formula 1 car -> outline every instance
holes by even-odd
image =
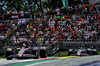
[[[37,47],[32,47],[32,48],[24,46],[23,46],[22,48],[18,48],[14,49],[10,48],[7,48],[6,52],[6,56],[5,54],[7,60],[12,60],[14,58],[21,59],[26,58],[24,59],[29,58],[38,59],[40,55],[41,58],[46,58],[47,54],[46,56],[46,47],[39,47],[41,48]],[[39,49],[40,49],[40,50],[39,51]]]
[[[68,51],[68,55],[71,56],[86,56],[93,55],[97,55],[97,50],[92,48],[85,48],[81,47],[80,49],[69,49]]]

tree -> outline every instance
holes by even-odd
[[[25,10],[23,11],[31,10],[31,12],[34,7],[34,11],[37,7],[38,9],[38,10],[42,11],[44,9],[42,8],[47,8],[47,7],[51,9],[55,9],[57,7],[62,7],[62,3],[61,0],[43,0],[45,1],[39,0],[1,0],[0,2],[3,2],[4,6],[7,6],[6,10],[18,10],[16,11]]]
[[[18,11],[22,9],[22,6],[24,2],[24,0],[6,0],[7,11],[8,10],[17,10]]]
[[[62,0],[45,0],[43,3],[44,7],[47,8],[47,7],[51,9],[54,9],[58,7],[59,8],[63,6],[63,5],[61,1]]]
[[[1,8],[5,6],[5,0],[0,0],[0,12],[3,11],[3,8]]]

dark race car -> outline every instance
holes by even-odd
[[[85,48],[81,47],[80,49],[69,49],[68,51],[68,55],[71,56],[83,56],[96,55],[97,54],[97,50],[92,48]]]
[[[8,60],[12,60],[14,58],[20,59],[21,58],[31,58],[38,59],[40,55],[41,58],[46,58],[47,54],[46,56],[46,47],[30,47],[32,48],[24,46],[22,48],[18,48],[14,49],[10,48],[7,48],[6,53],[6,59]],[[39,49],[40,49],[40,50],[39,51]]]

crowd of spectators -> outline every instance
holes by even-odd
[[[68,7],[68,12],[66,12],[66,14],[61,13],[60,9],[58,8],[54,11],[56,11],[56,14],[52,15],[48,13],[50,13],[50,11],[48,8],[47,10],[43,12],[43,14],[40,12],[38,12],[38,19],[35,20],[28,25],[27,26],[26,28],[22,29],[22,31],[21,32],[17,32],[16,35],[15,35],[9,40],[14,44],[16,44],[28,41],[32,43],[33,44],[38,44],[42,45],[45,44],[49,46],[53,44],[56,40],[62,40],[62,39],[67,41],[68,40],[87,40],[91,41],[95,40],[98,35],[100,36],[99,32],[100,30],[97,30],[97,24],[100,23],[100,6],[98,7],[97,8],[95,4],[90,5],[80,4],[77,6]],[[58,17],[60,16],[61,18]]]
[[[21,28],[24,24],[24,22],[17,20],[1,20],[0,23],[0,40],[6,39],[8,35],[15,33],[13,32]]]
[[[20,10],[19,12],[15,11],[10,11],[4,12],[3,10],[0,14],[0,41],[7,38],[7,36],[13,34],[15,30],[16,31],[17,30],[24,25],[25,21],[21,20],[22,17],[22,19],[25,18],[30,18],[30,12],[26,11],[24,11]],[[10,18],[13,16],[10,16],[15,14],[19,14],[19,18],[21,19],[16,19]]]

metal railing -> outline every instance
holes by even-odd
[[[59,45],[58,40],[54,41],[47,49],[47,54],[52,54],[56,53],[59,49]]]
[[[62,39],[61,43],[60,44],[60,49],[64,49],[75,48],[81,47],[83,45],[87,47],[93,46],[94,47],[98,49],[99,49],[100,45],[100,36],[97,36],[96,39],[92,40],[70,40]]]

